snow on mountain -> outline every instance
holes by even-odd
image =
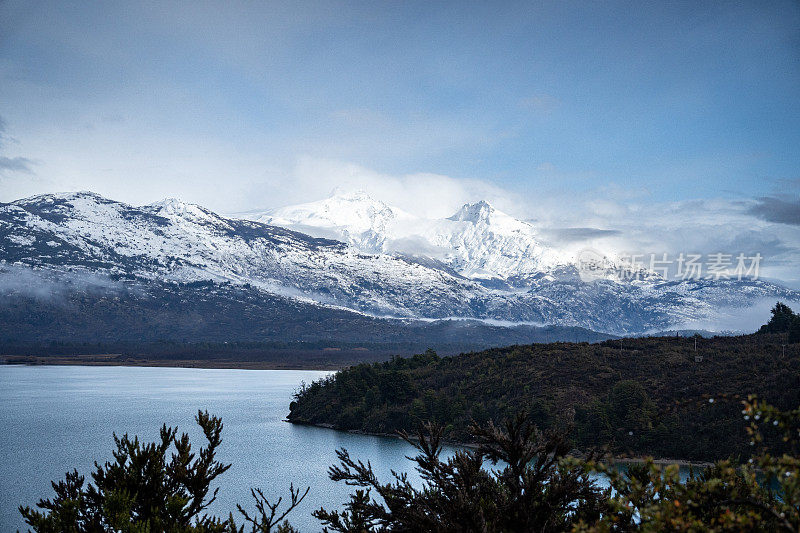
[[[325,200],[281,208],[270,212],[250,213],[247,218],[319,236],[337,238],[362,251],[372,253],[395,252],[436,257],[465,277],[480,280],[496,279],[505,280],[518,280],[570,263],[568,255],[542,245],[533,226],[503,213],[484,201],[465,205],[452,216],[442,219],[425,219],[388,205],[360,191],[349,193],[337,193]]]
[[[448,256],[448,263],[465,276],[473,278],[522,278],[555,268],[559,265],[568,263],[565,256],[543,246],[537,236],[535,229],[531,224],[517,220],[493,207],[484,200],[473,204],[466,204],[456,213],[447,219],[449,223],[440,227],[440,231],[431,236],[432,243],[449,247],[452,251]]]
[[[687,323],[713,322],[722,307],[745,307],[762,298],[800,300],[800,294],[763,281],[710,280],[667,282],[659,278],[625,282],[612,279],[582,280],[575,265],[540,245],[533,227],[510,217],[481,202],[465,206],[449,219],[430,221],[420,219],[359,194],[341,196],[259,217],[269,222],[290,221],[289,227],[305,227],[345,235],[348,243],[316,237],[257,221],[222,217],[202,207],[172,199],[137,208],[90,193],[41,195],[0,205],[0,271],[4,266],[63,272],[83,272],[147,284],[209,282],[251,287],[269,296],[370,315],[429,320],[451,318],[488,320],[511,324],[531,323],[581,327],[612,333],[630,333],[672,328]],[[416,247],[442,250],[441,256],[398,252],[403,239],[416,239]],[[511,278],[530,274],[524,284],[486,284],[488,276]]]
[[[320,201],[286,207],[270,212],[250,214],[247,218],[268,224],[281,226],[320,237],[332,237],[345,242],[366,253],[380,253],[388,251],[387,243],[403,224],[414,224],[418,222],[417,217],[372,198],[362,191],[339,193]]]
[[[5,261],[39,266],[66,265],[96,271],[186,282],[210,279],[254,284],[271,293],[378,314],[411,315],[409,308],[419,306],[425,314],[440,315],[467,311],[468,304],[460,301],[460,289],[469,288],[469,284],[443,269],[439,270],[412,260],[384,255],[367,255],[356,251],[339,242],[314,238],[280,228],[243,220],[228,220],[198,206],[171,200],[137,208],[108,200],[90,192],[64,195],[49,195],[22,200],[0,207],[0,235],[25,236],[39,243],[50,241],[59,243],[57,247],[24,245],[6,237],[1,255]]]

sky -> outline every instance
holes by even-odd
[[[424,216],[448,216],[464,203],[483,199],[553,235],[646,252],[762,252],[767,275],[800,287],[800,1],[593,2],[413,2],[64,2],[0,0],[0,202],[47,192],[89,190],[136,205],[174,196],[227,214],[322,199],[336,189],[363,189],[378,198]]]

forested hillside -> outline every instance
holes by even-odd
[[[740,399],[754,393],[786,410],[800,404],[800,344],[786,344],[789,333],[782,331],[734,337],[696,338],[664,337],[614,340],[597,343],[559,343],[513,346],[441,358],[431,351],[409,358],[397,358],[389,362],[357,365],[299,390],[287,416],[291,422],[329,425],[339,429],[381,433],[415,429],[424,420],[444,424],[446,438],[464,443],[473,440],[468,429],[472,421],[502,420],[523,409],[538,427],[571,426],[573,443],[579,450],[607,445],[614,454],[709,461],[747,452],[748,440],[741,428]]]
[[[294,359],[304,367],[306,347],[362,349],[349,362],[388,358],[391,353],[412,354],[434,345],[439,352],[451,354],[511,343],[548,342],[556,340],[602,340],[613,336],[576,327],[556,326],[537,327],[525,325],[503,327],[476,321],[451,320],[427,321],[380,319],[344,310],[330,308],[276,296],[270,297],[252,287],[210,282],[143,284],[136,280],[106,279],[114,287],[92,286],[74,290],[76,281],[65,282],[61,279],[31,278],[28,285],[41,289],[41,295],[0,285],[0,355],[49,355],[115,353],[151,359],[224,357],[236,361],[271,360],[276,350],[286,349],[280,359]]]

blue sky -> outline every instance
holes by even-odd
[[[56,190],[90,189],[134,204],[175,196],[229,212],[318,199],[337,186],[355,186],[414,208],[418,199],[396,194],[399,188],[440,199],[443,213],[460,202],[488,197],[517,216],[554,226],[633,228],[643,212],[663,227],[718,213],[717,230],[734,227],[743,234],[763,232],[754,242],[777,239],[780,259],[795,268],[800,206],[800,2],[710,2],[123,2],[79,3],[11,0],[0,4],[0,201]],[[663,246],[702,245],[684,241]]]

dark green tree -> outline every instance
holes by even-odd
[[[499,428],[491,424],[473,429],[481,446],[469,451],[460,450],[444,461],[441,457],[441,429],[429,424],[414,437],[403,435],[420,453],[413,458],[424,482],[421,488],[411,485],[406,474],[394,474],[393,482],[383,483],[378,480],[370,464],[351,458],[346,449],[337,452],[341,464],[330,469],[330,478],[359,488],[351,497],[344,511],[329,511],[323,508],[313,514],[325,524],[325,531],[360,533],[383,531],[490,532],[567,531],[582,521],[594,522],[601,516],[607,496],[587,473],[578,468],[566,466],[561,462],[570,448],[564,435],[556,433],[542,434],[528,422],[528,416],[519,416]],[[492,470],[483,466],[486,460],[501,467]]]
[[[114,460],[101,465],[96,462],[91,483],[85,485],[85,478],[76,471],[67,474],[63,481],[51,483],[56,494],[54,499],[42,499],[37,503],[38,510],[28,507],[19,507],[26,523],[39,533],[152,532],[244,532],[244,526],[237,526],[231,514],[225,521],[205,512],[216,499],[219,488],[211,490],[212,482],[231,467],[217,460],[217,450],[222,443],[221,434],[223,426],[221,419],[200,411],[195,418],[208,444],[194,453],[187,434],[178,435],[176,428],[161,427],[160,441],[144,444],[136,437],[114,435],[116,449],[113,453]],[[252,532],[292,532],[291,526],[282,522],[288,512],[294,509],[306,495],[291,487],[288,509],[279,511],[281,500],[274,504],[270,503],[260,490],[253,492],[258,513],[252,517],[238,506]]]
[[[634,449],[649,439],[655,424],[657,410],[644,387],[639,382],[632,380],[624,380],[615,384],[609,396],[607,413],[613,433],[613,441],[615,446],[625,449]]]
[[[584,521],[574,530],[597,533],[642,531],[647,532],[675,531],[718,532],[797,532],[800,528],[800,461],[797,448],[800,432],[800,410],[782,411],[751,396],[744,403],[743,415],[750,423],[747,432],[756,452],[743,466],[726,459],[697,472],[692,471],[686,480],[682,481],[677,465],[662,467],[649,460],[622,471],[612,466],[589,461],[583,464],[591,471],[602,474],[608,478],[612,491],[608,501],[609,509],[594,523]],[[773,434],[773,443],[763,436],[762,426]],[[790,453],[774,452],[789,444]]]
[[[787,339],[788,343],[800,343],[800,315],[795,315],[789,327]]]
[[[789,307],[785,304],[778,301],[771,311],[772,316],[768,323],[762,326],[759,331],[761,333],[783,333],[788,331],[797,317]]]

